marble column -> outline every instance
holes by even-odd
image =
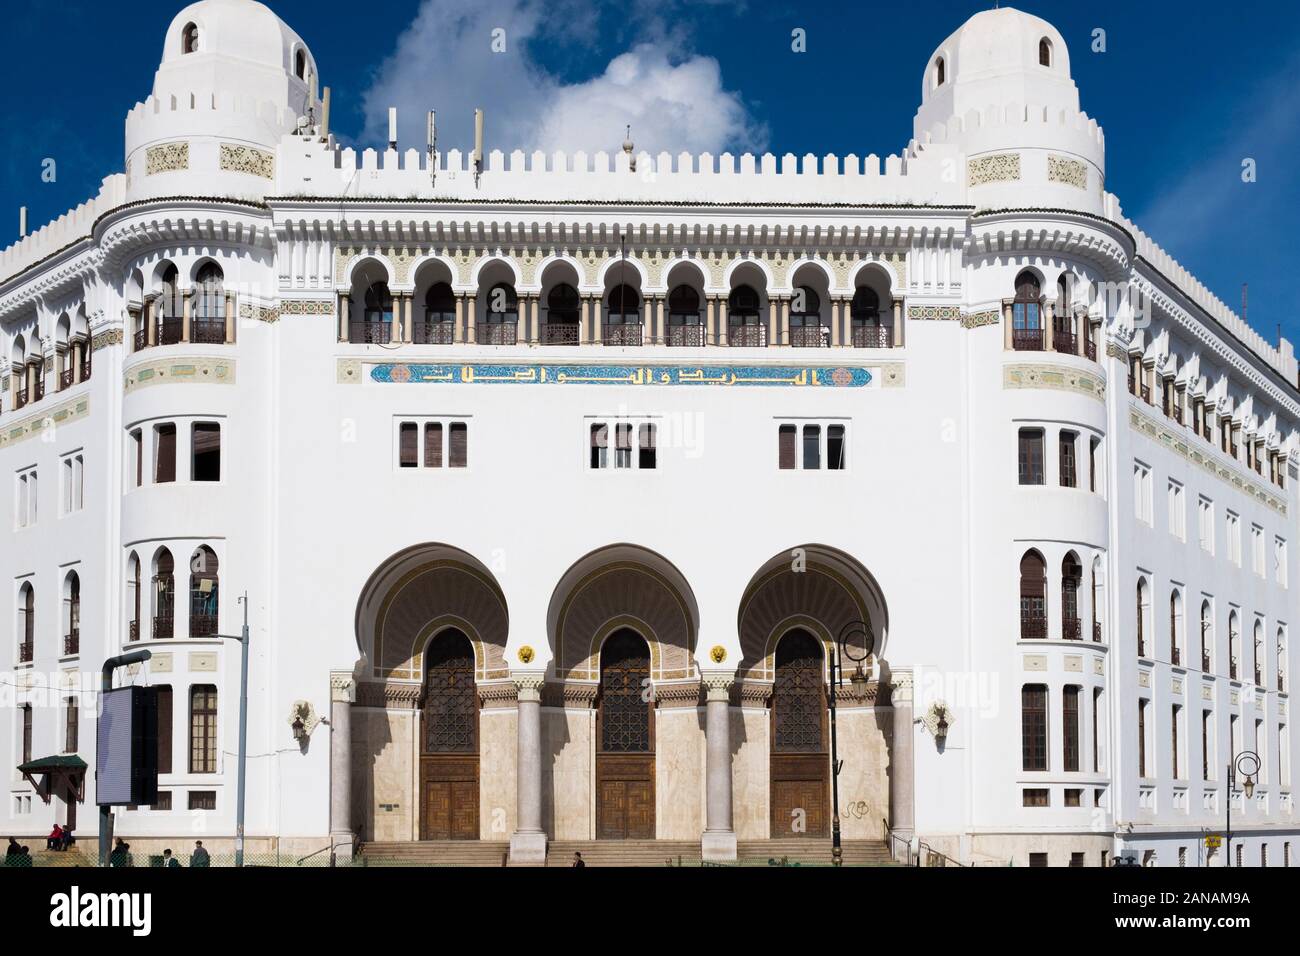
[[[348,858],[352,856],[355,837],[352,827],[351,798],[351,708],[356,693],[351,671],[335,671],[330,674],[331,701],[330,708],[330,804],[329,819],[331,844],[339,857]]]
[[[466,297],[466,342],[472,344],[477,342],[476,314],[477,296],[472,294]]]
[[[545,676],[540,672],[517,672],[512,676],[517,690],[517,826],[510,840],[509,859],[511,863],[544,863],[546,858],[547,837],[542,827],[542,769],[540,699]]]
[[[146,340],[147,346],[152,347],[157,345],[156,302],[155,298],[146,299],[145,306]]]
[[[181,341],[187,343],[192,342],[192,322],[194,294],[192,290],[187,290],[182,295],[182,334]]]
[[[896,348],[904,346],[904,334],[903,299],[899,298],[892,299],[893,319],[893,332],[891,346]]]
[[[1004,349],[1009,351],[1014,349],[1013,322],[1013,305],[1011,300],[1003,300],[1003,307]]]
[[[894,671],[890,678],[891,700],[893,713],[892,736],[892,750],[889,770],[890,792],[890,824],[895,835],[902,841],[909,841],[915,833],[914,812],[914,787],[915,781],[913,735],[913,679],[911,671]],[[891,843],[891,853],[900,844]]]
[[[1040,311],[1043,323],[1045,339],[1044,351],[1056,351],[1055,334],[1055,320],[1054,307],[1052,301],[1047,301],[1041,307]]]
[[[338,339],[339,343],[348,343],[350,335],[350,293],[344,292],[338,295],[338,320],[339,324]]]
[[[467,341],[465,328],[465,298],[462,294],[455,297],[455,309],[454,342],[458,344],[463,343]]]
[[[226,344],[231,344],[235,342],[235,325],[236,305],[233,293],[226,293],[223,302],[224,340]]]
[[[730,690],[734,676],[732,672],[706,672],[701,676],[706,692],[706,827],[701,840],[702,859],[712,861],[734,861],[737,857],[737,841],[733,826],[732,763],[730,733]]]

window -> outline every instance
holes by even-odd
[[[608,468],[608,426],[604,424],[592,424],[590,431],[590,468],[595,469]]]
[[[631,440],[632,428],[631,424],[624,422],[615,424],[615,469],[630,469],[632,465],[632,444]]]
[[[1145,578],[1139,578],[1136,589],[1136,623],[1137,652],[1139,657],[1148,657],[1148,650],[1147,641],[1151,634],[1149,623],[1150,613],[1150,589]]]
[[[64,581],[62,633],[62,655],[69,656],[79,654],[80,613],[81,609],[79,577],[75,571],[70,571]]]
[[[1047,702],[1048,693],[1046,685],[1025,685],[1022,689],[1022,770],[1027,771],[1044,771],[1048,769],[1047,743]]]
[[[1080,686],[1066,686],[1063,691],[1063,724],[1062,728],[1063,740],[1063,769],[1068,772],[1079,771],[1079,714]]]
[[[779,469],[784,470],[791,470],[796,467],[797,451],[797,428],[793,425],[780,425],[779,430]]]
[[[935,78],[935,87],[942,86],[945,82],[946,78],[945,73],[946,71],[944,58],[940,57],[935,60],[935,70],[934,74]]]
[[[212,549],[202,545],[193,554],[190,560],[190,604],[189,631],[190,637],[210,637],[218,634],[219,595],[219,569],[217,557]]]
[[[221,430],[219,424],[211,422],[199,422],[192,426],[192,464],[191,472],[192,480],[196,482],[218,482],[221,477]]]
[[[33,759],[33,709],[31,703],[22,704],[22,763],[26,764]]]
[[[845,466],[845,428],[841,425],[830,425],[827,430],[827,469],[832,470],[843,470]]]
[[[34,657],[35,611],[34,588],[30,582],[25,582],[19,587],[18,602],[19,611],[18,644],[18,663],[30,663]]]
[[[35,467],[18,473],[17,478],[15,515],[17,528],[21,529],[36,524],[38,511],[38,487],[37,472]]]
[[[1242,559],[1241,550],[1241,536],[1240,523],[1238,515],[1230,511],[1226,515],[1225,530],[1229,561],[1240,568]]]
[[[455,422],[450,425],[449,432],[449,468],[466,468],[468,464],[468,443],[467,424],[463,422]]]
[[[1274,546],[1274,574],[1276,583],[1283,587],[1287,586],[1288,579],[1287,560],[1287,545],[1285,539],[1276,536]]]
[[[653,424],[641,424],[638,430],[638,468],[642,470],[652,470],[656,468],[657,460],[657,426]]]
[[[159,774],[170,774],[172,770],[173,726],[173,693],[170,685],[161,685],[156,688],[157,702],[157,723],[158,727],[157,748],[157,769]]]
[[[694,288],[684,285],[674,287],[668,298],[669,322],[667,345],[672,346],[705,346],[704,328],[701,321],[700,302],[700,295]]]
[[[127,574],[128,642],[140,640],[140,616],[143,591],[141,585],[141,564],[137,554],[133,551],[129,556],[127,562]]]
[[[306,59],[305,52],[300,49],[295,53],[295,76],[299,79],[305,80],[306,76]]]
[[[387,282],[373,282],[365,291],[363,305],[363,321],[359,323],[351,322],[349,329],[349,342],[356,344],[372,344],[387,345],[391,342],[394,313],[393,299]]]
[[[1147,752],[1147,714],[1148,700],[1139,698],[1138,705],[1138,726],[1137,730],[1138,740],[1138,746],[1139,776],[1143,778],[1148,777]]]
[[[61,498],[61,514],[68,515],[82,510],[84,503],[84,459],[82,454],[76,453],[62,459],[61,472],[62,491]]]
[[[1082,567],[1075,552],[1069,552],[1063,560],[1061,572],[1061,582],[1062,637],[1067,640],[1080,640],[1082,635],[1078,604],[1078,592],[1082,575]]]
[[[1045,788],[1029,788],[1022,791],[1022,805],[1026,807],[1050,807],[1050,791]],[[1031,862],[1031,866],[1035,865],[1046,866],[1046,854],[1031,854],[1031,861],[1035,855],[1044,857],[1044,862],[1035,864]]]
[[[173,423],[155,425],[154,430],[154,483],[168,483],[176,481],[176,427]]]
[[[1213,501],[1201,495],[1198,502],[1198,536],[1201,549],[1213,555],[1214,551],[1214,540],[1215,539]]]
[[[157,345],[169,345],[181,342],[183,337],[183,300],[179,286],[177,268],[169,263],[162,272],[160,293],[155,301],[157,320],[155,332]]]
[[[1020,563],[1020,640],[1039,640],[1047,638],[1045,563],[1040,553],[1032,549],[1024,554]]]
[[[1099,688],[1094,688],[1092,700],[1091,723],[1091,742],[1092,772],[1097,773],[1101,772],[1100,757],[1100,716],[1103,704],[1103,691]],[[1099,800],[1096,805],[1100,806]]]
[[[1048,858],[1048,854],[1045,852],[1031,852],[1029,855],[1029,867],[1044,868],[1049,867]]]
[[[816,470],[821,468],[820,452],[821,446],[821,428],[816,425],[805,425],[803,429],[803,469],[808,470]]]
[[[220,267],[214,262],[206,262],[196,274],[190,335],[192,342],[203,344],[223,344],[226,340],[226,297],[224,289],[224,275]]]
[[[65,736],[64,753],[75,754],[79,746],[79,709],[77,697],[70,697],[65,699]]]
[[[415,344],[452,344],[454,337],[456,310],[456,298],[453,290],[447,282],[438,282],[431,286],[426,293],[424,303],[424,318],[422,323],[417,323],[412,331]]]
[[[1252,556],[1253,569],[1256,574],[1262,577],[1266,577],[1265,564],[1265,558],[1264,535],[1262,527],[1253,524],[1251,530]]]
[[[1082,789],[1078,788],[1068,788],[1064,790],[1064,806],[1069,807],[1082,807]],[[1082,853],[1077,853],[1072,855],[1072,866],[1082,866]],[[1074,862],[1076,857],[1079,862]]]
[[[1182,759],[1181,748],[1182,737],[1180,731],[1180,725],[1182,717],[1182,708],[1175,704],[1171,708],[1171,750],[1172,778],[1181,779],[1185,767]]]
[[[1019,485],[1044,485],[1044,431],[1040,429],[1023,429],[1019,430]]]
[[[1229,613],[1229,677],[1235,680],[1239,677],[1240,654],[1240,632],[1239,617],[1235,609]]]
[[[1034,273],[1026,271],[1017,276],[1015,294],[1012,306],[1012,317],[1013,321],[1012,338],[1013,348],[1017,350],[1040,350],[1044,348],[1041,306],[1042,295],[1040,281]]]
[[[1095,494],[1098,490],[1097,476],[1098,472],[1100,448],[1100,439],[1092,436],[1089,443],[1089,490]]]
[[[610,291],[606,301],[606,325],[636,325],[641,323],[641,299],[637,290],[623,283]],[[574,303],[574,320],[576,323],[576,302]]]
[[[217,688],[212,685],[194,685],[190,692],[190,773],[217,773]]]
[[[1140,462],[1135,462],[1134,476],[1135,515],[1138,520],[1149,525],[1153,525],[1152,482],[1152,473],[1150,467]]]
[[[198,51],[199,47],[199,31],[197,25],[193,23],[189,23],[185,27],[182,33],[182,53],[187,55]]]
[[[168,549],[164,548],[159,551],[154,560],[153,589],[153,609],[152,638],[157,639],[170,639],[174,633],[174,560]]]
[[[405,422],[400,424],[399,433],[399,468],[416,468],[419,464],[419,425],[413,422]]]
[[[1202,781],[1208,781],[1212,779],[1210,771],[1212,766],[1211,747],[1211,736],[1213,728],[1213,712],[1209,710],[1203,710],[1201,723],[1202,751]]]
[[[600,470],[612,468],[619,470],[655,470],[657,465],[658,425],[650,422],[622,421],[607,422],[600,421],[590,423],[588,427],[589,444],[588,465],[590,470]],[[611,429],[613,440],[613,455],[610,454]]]
[[[216,795],[215,791],[188,791],[188,808],[191,810],[197,810],[212,811],[216,809]]]
[[[1183,616],[1183,597],[1176,587],[1170,594],[1169,608],[1170,662],[1175,665],[1181,665],[1181,652],[1183,644],[1184,621]]]
[[[783,470],[845,470],[847,466],[847,430],[844,424],[802,424],[783,423],[778,425],[778,469]]]
[[[1062,487],[1077,488],[1076,459],[1076,445],[1079,433],[1062,430],[1059,437],[1059,482]]]
[[[1171,479],[1168,485],[1168,514],[1169,530],[1171,534],[1181,541],[1186,541],[1185,512],[1183,486],[1178,482]]]
[[[433,468],[467,468],[468,444],[468,426],[466,422],[427,420],[415,421],[407,420],[397,422],[396,443],[396,467],[400,469]],[[444,436],[447,444],[444,451]]]
[[[1039,62],[1041,66],[1048,67],[1052,66],[1052,47],[1051,42],[1046,38],[1039,40]]]

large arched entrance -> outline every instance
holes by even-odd
[[[651,659],[649,645],[636,631],[624,627],[606,639],[600,654],[600,687],[597,699],[597,746],[596,757],[597,839],[653,839],[655,835],[655,769],[653,699],[650,690]]]
[[[789,836],[823,837],[829,834],[829,754],[824,656],[820,644],[807,630],[797,628],[786,633],[778,642],[775,658],[775,674],[771,702],[771,750],[770,761],[771,833],[774,838]]]
[[[421,802],[420,837],[426,840],[473,840],[479,838],[479,706],[474,677],[475,661],[473,648],[467,636],[459,629],[449,628],[432,639],[425,653],[425,674],[421,704],[421,756],[420,760]]]

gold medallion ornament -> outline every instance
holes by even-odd
[[[530,646],[525,645],[519,649],[517,657],[522,664],[528,664],[533,661],[535,654],[534,649]]]
[[[710,652],[710,657],[715,664],[721,664],[726,660],[727,654],[725,648],[720,645],[715,645]]]

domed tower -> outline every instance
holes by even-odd
[[[318,111],[316,62],[300,37],[263,4],[254,0],[201,0],[180,11],[166,31],[162,61],[156,73],[152,95],[133,109],[126,120],[126,166],[129,200],[182,195],[256,199],[274,191],[276,144],[304,118]]]
[[[1011,8],[1000,8],[975,14],[936,49],[929,59],[922,83],[922,102],[913,123],[916,142],[950,143],[966,154],[968,200],[980,208],[1057,207],[1101,213],[1104,187],[1104,135],[1095,121],[1080,111],[1078,90],[1070,74],[1069,52],[1061,34],[1047,21]]]

